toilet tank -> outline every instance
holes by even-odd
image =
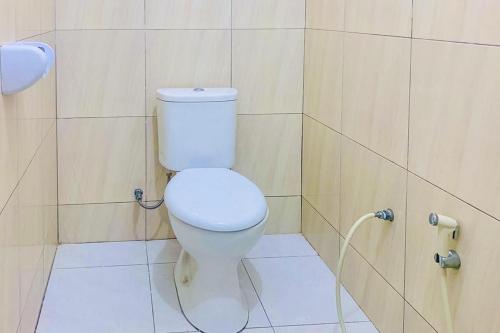
[[[159,154],[159,161],[167,170],[178,171],[190,168],[230,168],[234,165],[236,145],[236,104],[237,90],[232,88],[168,88],[157,90],[157,100],[158,106],[157,110]]]

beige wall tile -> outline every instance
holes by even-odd
[[[27,296],[26,303],[21,311],[22,313],[21,318],[17,332],[20,333],[30,333],[35,332],[45,290],[45,286],[43,282],[43,262],[40,257],[36,269],[36,273],[33,279]]]
[[[304,81],[304,113],[307,114],[330,127],[340,132],[341,128],[342,86],[343,56],[343,33],[339,32],[307,29],[306,32]]]
[[[401,38],[353,34],[346,34],[344,42],[344,55],[342,127],[342,133],[348,136],[393,161],[406,167],[407,155],[408,118],[410,67],[410,40]]]
[[[16,4],[16,0],[0,0],[0,43],[10,42],[15,40],[15,34]]]
[[[301,196],[290,196],[288,197],[268,197],[266,198],[269,208],[269,215],[266,227],[265,234],[276,234],[299,233],[301,232]]]
[[[266,195],[271,196],[301,195],[301,165],[302,115],[243,115],[238,117],[237,156],[234,169],[238,172],[255,182]]]
[[[43,157],[40,149],[34,157],[18,186],[19,200],[19,237],[18,242],[20,291],[21,309],[25,307],[33,281],[36,275],[43,256],[44,228],[43,210],[42,207],[44,198],[45,172],[42,161]]]
[[[342,141],[341,191],[340,232],[345,237],[356,220],[367,213],[389,208],[393,209],[396,219],[391,223],[374,220],[366,224],[359,229],[351,241],[352,246],[402,295],[404,291],[404,266],[406,199],[406,182],[407,174],[406,170],[390,162],[343,136]]]
[[[233,16],[232,20],[233,24],[233,28],[240,29],[280,28],[304,28],[305,24],[305,0],[275,0],[271,1],[267,0],[233,0],[232,6]]]
[[[409,178],[408,193],[408,213],[406,259],[406,300],[439,332],[446,332],[440,286],[440,269],[433,260],[437,245],[437,230],[428,224],[428,214],[434,212],[456,218],[460,226],[459,240],[455,244],[451,243],[449,248],[455,248],[462,260],[462,265],[459,271],[448,270],[448,284],[451,309],[456,333],[477,332],[497,332],[500,328],[500,319],[496,312],[500,304],[497,291],[500,272],[497,266],[491,263],[500,256],[497,238],[500,233],[500,223],[494,219],[412,174]],[[478,320],[474,318],[488,318],[488,320]]]
[[[273,30],[239,30],[233,31],[233,39],[232,46],[233,50],[232,75],[233,86],[239,90],[238,105],[238,113],[243,114],[298,113],[302,113],[303,79],[304,40],[304,31],[299,29],[277,29]]]
[[[10,97],[15,99],[16,109],[15,115],[18,119],[17,123],[17,127],[18,175],[22,175],[26,170],[34,155],[48,131],[53,124],[56,113],[56,107],[55,98],[56,94],[55,69],[52,69],[48,75],[29,88]],[[55,46],[54,33],[48,33],[29,40],[37,40]]]
[[[409,169],[426,179],[498,218],[500,214],[500,174],[498,170],[500,163],[500,156],[497,152],[500,145],[500,137],[498,132],[500,97],[498,93],[500,85],[500,49],[492,47],[415,40],[413,45],[412,84]]]
[[[141,29],[144,25],[144,0],[56,0],[56,9],[57,15],[56,19],[57,29],[63,30],[66,29]]]
[[[53,205],[49,206],[44,206],[43,209],[44,237],[44,250],[43,255],[44,263],[43,267],[44,271],[44,285],[47,285],[51,272],[53,263],[58,245],[59,245],[58,232],[58,209],[57,205]]]
[[[342,283],[381,333],[403,333],[404,300],[402,296],[396,292],[370,264],[364,259],[350,246],[346,256],[342,278]],[[341,237],[341,247],[344,241]]]
[[[305,116],[303,120],[303,138],[302,177],[302,195],[327,221],[338,230],[339,226],[340,190],[340,171],[341,135],[309,117]]]
[[[20,319],[19,270],[19,256],[18,252],[19,226],[19,211],[18,192],[15,191],[6,206],[0,214],[0,296],[0,326],[0,332],[16,332],[17,327]]]
[[[44,228],[48,221],[47,206],[51,202],[53,210],[56,210],[57,191],[55,143],[55,72],[53,69],[46,77],[27,90],[12,96],[0,96],[0,296],[0,332],[34,332],[44,290],[44,267],[45,231],[53,237],[57,238],[57,228],[49,231]],[[0,43],[13,41],[17,38],[29,40],[31,36],[36,35],[36,40],[54,45],[54,33],[40,34],[53,29],[53,0],[0,0]],[[55,214],[50,222],[57,222]]]
[[[159,209],[146,211],[146,237],[148,240],[163,239],[169,239],[176,238],[170,223],[169,218],[168,211],[166,205],[162,205]]]
[[[146,114],[144,108],[145,94],[145,51],[144,32],[136,31],[109,31],[61,31],[57,32],[58,52],[58,114],[59,118],[84,117],[137,116]]]
[[[7,201],[18,181],[18,152],[19,146],[17,128],[17,122],[15,99],[14,97],[6,97],[0,94],[0,179],[0,211],[5,205]]]
[[[41,20],[40,16],[41,6],[41,0],[15,0],[16,7],[15,12],[16,13],[15,20],[15,25],[16,39],[24,39],[41,33]]]
[[[404,36],[411,37],[412,11],[412,0],[346,0],[345,19],[345,27],[346,31],[359,32],[388,35]]]
[[[491,44],[500,44],[500,2],[493,0],[484,0],[480,1],[474,0],[444,1],[420,0],[414,2],[414,14],[413,33],[415,37],[456,41]]]
[[[148,105],[147,114],[152,116],[155,106],[155,93],[158,88],[177,87],[225,87],[230,86],[231,80],[231,32],[226,30],[176,30],[174,31],[147,31],[146,36],[146,71],[147,101]]]
[[[331,30],[344,30],[344,22],[345,0],[306,0],[306,27],[311,28]]]
[[[338,260],[339,254],[339,233],[305,200],[303,198],[302,203],[302,231],[304,236],[334,273],[337,269]]]
[[[133,201],[133,189],[138,188],[143,188],[145,184],[145,126],[143,118],[95,118],[87,119],[58,119],[59,204],[72,204]]]
[[[43,134],[42,131],[42,109],[40,106],[42,99],[42,90],[40,84],[37,84],[27,89],[14,95],[16,102],[17,131],[18,159],[18,174],[22,175],[26,170],[41,142]]]
[[[114,241],[145,240],[145,216],[144,209],[140,208],[137,203],[129,203],[92,204],[88,205],[59,205],[59,212],[60,238],[62,243],[74,243],[97,242]]]
[[[40,21],[41,19],[40,26],[42,33],[47,32],[54,31],[56,27],[56,0],[40,0]]]
[[[192,0],[188,1],[184,0],[145,0],[146,16],[146,27],[150,29],[230,29],[231,25],[231,0]]]
[[[41,160],[40,164],[42,188],[41,195],[41,211],[43,223],[43,246],[44,265],[43,263],[44,286],[47,284],[58,243],[57,188],[57,150],[56,125],[53,125],[42,143],[39,152]]]
[[[18,175],[22,175],[26,170],[36,151],[39,146],[41,141],[42,131],[42,119],[19,119],[18,122],[17,134],[18,154],[18,159],[17,163],[18,169]]]
[[[436,331],[425,321],[423,317],[422,317],[412,308],[410,304],[406,303],[405,304],[404,330],[404,333],[436,333]]]

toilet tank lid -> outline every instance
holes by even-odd
[[[162,101],[169,102],[178,102],[182,103],[195,102],[219,102],[232,101],[236,100],[238,91],[233,88],[165,88],[157,90],[157,98]]]

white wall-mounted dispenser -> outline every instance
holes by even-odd
[[[47,44],[39,42],[16,42],[18,43],[7,44],[0,46],[0,82],[2,94],[7,95],[13,94],[21,91],[31,86],[47,74],[53,66],[55,61],[55,54],[53,49]]]

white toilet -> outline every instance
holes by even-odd
[[[268,206],[260,189],[249,180],[230,169],[234,165],[236,140],[236,104],[237,90],[230,88],[161,89],[157,91],[158,111],[159,160],[166,169],[178,172],[167,185],[164,196],[172,227],[183,249],[175,268],[175,280],[178,296],[183,313],[190,323],[202,332],[211,333],[236,333],[244,329],[248,321],[249,309],[240,286],[238,267],[243,257],[256,243],[263,233],[268,215]]]

